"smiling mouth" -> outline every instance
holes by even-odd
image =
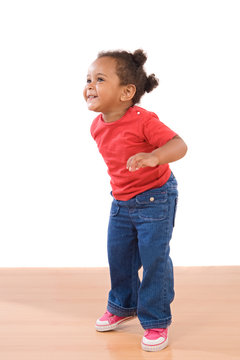
[[[92,99],[98,98],[96,97],[98,96],[89,95],[91,96],[86,97],[91,100]]]

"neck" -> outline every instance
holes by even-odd
[[[118,120],[123,116],[124,116],[127,111],[131,106],[132,105],[130,105],[120,109],[107,113],[102,113],[102,116],[104,120],[104,122],[108,122],[106,123],[113,122]]]

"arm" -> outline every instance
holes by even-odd
[[[134,171],[147,166],[154,167],[159,165],[176,161],[184,157],[187,151],[187,146],[183,140],[177,135],[164,145],[150,153],[140,153],[133,156],[128,159],[127,164],[127,169],[130,171]]]

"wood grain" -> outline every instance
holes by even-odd
[[[115,331],[100,333],[95,331],[95,321],[105,311],[110,282],[107,268],[0,268],[0,360],[7,360],[92,360],[96,359],[113,360],[138,359],[189,360],[240,360],[240,267],[236,266],[228,267],[175,267],[175,299],[172,304],[173,322],[170,328],[169,347],[157,353],[149,353],[142,350],[140,344],[144,332],[137,318],[122,325]]]

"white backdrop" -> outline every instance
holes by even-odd
[[[153,72],[160,78],[160,86],[151,93],[144,96],[140,105],[158,114],[161,120],[178,133],[187,142],[189,150],[185,158],[170,165],[179,183],[179,205],[171,247],[171,255],[175,265],[234,265],[239,264],[239,154],[238,124],[240,119],[239,101],[240,97],[239,1],[204,0],[200,1],[147,1],[135,0],[131,1],[95,0],[89,2],[65,0],[15,1],[0,1],[0,99],[0,217],[0,267],[56,267],[107,266],[106,239],[109,209],[111,201],[109,177],[105,165],[89,132],[91,122],[97,114],[88,111],[82,96],[88,67],[100,50],[119,49],[134,50],[142,47],[148,54],[146,69],[149,74]]]

